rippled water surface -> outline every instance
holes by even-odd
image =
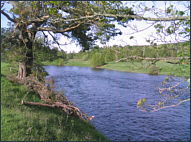
[[[147,113],[139,111],[136,104],[139,99],[146,98],[152,102],[156,101],[157,91],[156,85],[165,80],[166,76],[158,75],[153,76],[146,74],[131,73],[108,70],[97,69],[93,69],[85,67],[65,66],[44,66],[45,70],[52,76],[54,77],[57,90],[62,90],[71,102],[72,100],[75,105],[89,116],[95,116],[95,118],[90,122],[95,126],[97,130],[109,139],[113,141],[186,141],[190,140],[190,102],[186,102],[176,107],[164,109],[163,110],[151,113]]]

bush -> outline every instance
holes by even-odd
[[[105,57],[105,62],[115,61],[115,55],[114,54],[110,52],[106,52]]]
[[[149,69],[149,75],[158,75],[159,71],[158,72],[158,67],[154,66],[151,66]]]
[[[68,59],[73,59],[73,53],[70,53],[67,55]]]
[[[84,55],[82,59],[83,61],[87,61],[89,57],[88,55]]]
[[[92,67],[97,67],[105,64],[104,58],[102,54],[100,53],[96,53],[92,56],[91,63]]]
[[[58,64],[59,66],[63,66],[64,64],[64,59],[60,58],[59,59],[59,63]]]

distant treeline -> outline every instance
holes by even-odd
[[[97,53],[99,53],[101,58],[104,58],[104,62],[116,61],[117,60],[121,58],[126,58],[127,56],[148,57],[154,58],[161,57],[175,57],[186,56],[190,56],[190,45],[190,41],[175,43],[158,45],[142,46],[120,46],[116,45],[108,47],[104,47],[100,48],[99,46],[96,46],[92,49],[88,51],[84,52],[82,51],[78,53],[72,52],[74,53],[68,53],[68,54],[63,50],[59,50],[59,49],[55,47],[51,49],[50,46],[50,41],[46,42],[45,44],[44,39],[39,36],[39,37],[35,39],[35,42],[33,48],[33,58],[37,61],[52,61],[60,59],[64,60],[73,59],[80,59],[84,61],[91,60],[93,56]],[[7,36],[9,37],[12,33],[12,29],[1,28],[1,61],[6,62],[10,61],[10,57],[14,59],[13,60],[17,60],[15,55],[18,55],[18,61],[23,58],[23,54],[21,53],[25,52],[24,47],[20,47],[20,45],[15,45],[15,43],[20,43],[13,39],[9,41],[5,40]]]
[[[91,60],[92,56],[96,53],[100,53],[104,58],[105,62],[116,61],[116,56],[117,54],[117,59],[124,58],[128,56],[147,57],[155,58],[160,57],[176,57],[185,56],[190,53],[188,52],[187,54],[184,52],[190,48],[190,42],[181,42],[183,43],[165,44],[161,45],[143,46],[123,46],[125,47],[115,45],[110,47],[105,47],[101,48],[97,46],[89,51],[76,53],[75,52],[66,54],[67,53],[62,50],[58,50],[58,48],[55,48],[51,49],[48,47],[44,47],[46,46],[37,49],[35,53],[36,54],[36,58],[41,61],[51,61],[56,60],[60,58],[67,60],[68,59],[81,59],[84,61]]]

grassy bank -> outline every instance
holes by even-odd
[[[163,60],[156,62],[156,67],[158,68],[159,72],[158,74],[161,75],[178,76],[189,76],[190,74],[190,65],[184,65],[184,69],[183,66],[176,65],[167,63]],[[141,68],[143,65],[140,63],[135,63],[133,64],[129,62],[121,62],[117,63],[113,62],[111,62],[106,65],[101,67],[101,68],[114,70],[121,71],[129,72],[142,73],[149,73],[149,68]]]
[[[64,61],[64,65],[69,66],[76,66],[87,67],[91,67],[90,61],[83,61],[79,59],[68,59],[70,60],[65,61],[67,60]],[[58,60],[57,60],[50,62],[51,61],[46,61],[42,63],[45,65],[58,65]]]
[[[159,60],[161,61],[156,62],[156,67],[158,67],[159,73],[159,75],[163,75],[178,76],[190,76],[190,65],[186,65],[180,66],[179,65],[166,63],[164,60]],[[137,62],[137,63],[132,64],[131,62],[120,62],[116,63],[114,62],[110,62],[106,64],[105,65],[100,67],[100,68],[113,70],[129,72],[142,73],[149,73],[149,68],[142,68],[143,65],[142,64]],[[67,61],[65,61],[65,65],[68,66],[78,66],[87,67],[91,67],[90,61],[83,61],[79,59],[71,59]],[[57,65],[56,62],[44,62],[45,65]],[[146,65],[148,65],[147,63]]]
[[[1,140],[4,141],[101,141],[108,140],[96,130],[92,125],[77,118],[69,117],[63,114],[60,110],[38,106],[33,106],[21,105],[21,100],[30,101],[41,102],[41,101],[37,94],[30,92],[27,87],[16,84],[14,84],[8,80],[7,80],[5,76],[9,69],[8,70],[7,65],[9,64],[1,63]]]

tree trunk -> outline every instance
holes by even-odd
[[[33,45],[33,39],[35,38],[36,32],[31,33],[27,32],[26,27],[22,29],[20,29],[22,34],[21,37],[23,40],[24,48],[26,48],[26,53],[22,53],[25,54],[26,58],[22,61],[19,63],[18,76],[21,79],[25,77],[30,75],[32,73],[31,70],[32,72],[33,60],[33,53],[32,49]]]
[[[33,64],[33,55],[32,46],[33,46],[32,42],[29,42],[27,45],[27,47],[28,51],[26,55],[27,56],[26,63],[26,76],[28,76],[33,72],[31,72]]]
[[[26,76],[26,63],[25,62],[21,62],[19,63],[18,76],[21,80],[22,79]]]
[[[30,75],[31,73],[33,62],[32,46],[32,45],[32,42],[28,43],[26,43],[27,49],[26,58],[23,60],[25,61],[19,62],[18,77],[21,79],[25,77]]]

